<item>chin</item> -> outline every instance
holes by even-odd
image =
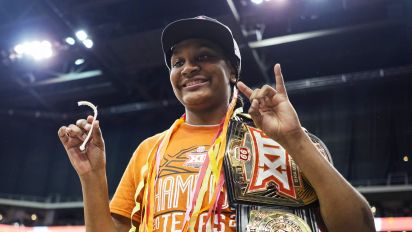
[[[194,92],[190,93],[184,94],[186,95],[182,97],[182,102],[186,105],[195,105],[204,103],[210,101],[212,98],[212,93],[208,92]]]
[[[187,98],[189,99],[184,99],[183,104],[186,108],[193,109],[197,109],[197,110],[205,108],[208,108],[211,102],[211,99],[209,98]]]
[[[208,103],[210,101],[199,99],[189,99],[183,102],[186,107],[193,108],[198,108]]]

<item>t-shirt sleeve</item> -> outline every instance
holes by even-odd
[[[130,219],[132,211],[136,204],[134,199],[136,188],[138,184],[142,178],[140,171],[146,163],[148,157],[151,150],[155,144],[156,138],[152,137],[144,141],[143,141],[135,151],[126,168],[121,179],[119,184],[111,200],[110,205],[110,213],[117,214],[126,217]],[[133,220],[140,224],[140,212],[138,212],[133,215]],[[137,202],[140,203],[142,202],[143,189],[137,198]]]

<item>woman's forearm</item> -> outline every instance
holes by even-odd
[[[84,205],[84,209],[85,227],[87,232],[112,232],[116,231],[110,212],[109,205],[108,187],[107,182],[106,173],[103,171],[99,173],[92,173],[84,175],[80,177],[82,188]]]
[[[322,155],[312,142],[307,134],[303,132],[292,135],[282,144],[295,161],[311,184],[314,188],[318,196],[322,216],[329,231],[375,231],[374,226],[373,217],[367,202],[344,178]]]

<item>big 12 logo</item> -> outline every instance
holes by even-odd
[[[255,156],[253,167],[253,174],[247,190],[249,192],[266,191],[268,183],[273,182],[277,185],[277,189],[280,194],[296,199],[296,193],[292,178],[291,163],[290,157],[288,154],[278,143],[266,135],[260,130],[248,126],[248,130],[252,138],[252,142]]]

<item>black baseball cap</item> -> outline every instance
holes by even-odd
[[[178,43],[186,39],[195,38],[206,39],[219,45],[224,50],[225,54],[237,71],[237,78],[239,78],[241,67],[241,57],[239,48],[237,43],[233,37],[231,30],[227,26],[215,19],[205,16],[196,16],[198,17],[181,19],[173,22],[167,25],[162,32],[161,41],[165,62],[170,71],[170,64],[173,48]]]

